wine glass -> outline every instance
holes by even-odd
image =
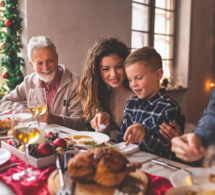
[[[47,108],[47,103],[45,89],[40,87],[38,88],[36,88],[36,96],[37,102],[38,114],[38,118],[41,114],[42,115],[46,112]]]
[[[28,109],[29,111],[33,116],[35,122],[37,118],[38,109],[37,104],[37,93],[36,89],[32,89],[32,87],[29,91],[28,104]]]
[[[39,138],[40,132],[38,125],[33,125],[29,126],[29,124],[25,123],[17,123],[19,124],[14,124],[16,125],[12,127],[12,133],[15,139],[19,141],[20,143],[24,145],[24,153],[25,169],[21,172],[13,174],[12,178],[15,180],[22,181],[29,181],[33,180],[37,178],[39,174],[38,172],[27,169],[28,165],[27,157],[28,149],[28,145],[34,143]]]

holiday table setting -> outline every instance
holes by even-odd
[[[17,153],[11,152],[13,153],[8,160],[8,161],[0,165],[0,178],[1,178],[0,182],[1,194],[17,194],[24,195],[29,193],[34,194],[52,194],[48,188],[48,180],[50,176],[56,169],[55,158],[51,160],[50,165],[46,165],[45,167],[36,168],[30,165],[28,169],[36,171],[40,174],[35,180],[29,181],[17,181],[13,180],[12,175],[25,169],[25,163],[17,157]],[[183,168],[187,168],[190,166],[180,163],[176,162],[166,159],[160,157],[152,154],[137,150],[131,147],[130,154],[127,149],[125,156],[130,163],[137,162],[143,163],[140,169],[146,177],[147,185],[145,190],[146,194],[165,194],[169,189],[173,187],[172,183],[170,182],[170,178],[172,174],[176,172],[177,170],[154,163],[152,160],[159,160],[163,162],[169,163],[178,167]],[[43,129],[47,133],[58,130],[60,132],[60,137],[71,137],[75,135],[84,134],[84,131],[77,131],[64,127],[57,125],[52,124],[48,125],[44,125]],[[88,132],[88,134],[97,139],[101,139],[101,142],[107,141],[107,137],[98,133],[92,132]],[[16,162],[15,166],[2,170],[1,169]],[[86,148],[78,147],[78,152],[83,152],[83,149],[86,150]],[[2,145],[7,145],[7,151],[9,147],[5,140]],[[45,158],[51,158],[51,156]],[[5,148],[0,147],[4,150]]]

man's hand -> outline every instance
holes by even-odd
[[[128,127],[130,128],[127,129],[123,138],[126,143],[125,145],[127,145],[131,143],[140,143],[143,139],[145,136],[145,127],[144,129],[143,125],[139,124],[135,124]]]
[[[97,129],[99,129],[99,125],[104,124],[106,126],[108,126],[110,122],[110,116],[106,113],[98,113],[98,115],[97,113],[93,119],[92,119],[90,123],[92,128]]]
[[[45,122],[43,123],[52,124],[50,123],[56,124],[57,120],[58,122],[58,117],[55,115],[54,115],[47,109],[45,113],[42,115],[40,115],[40,122]]]
[[[205,148],[202,146],[202,142],[200,137],[197,134],[193,133],[188,133],[190,134],[185,134],[179,137],[176,137],[172,139],[171,144],[172,142],[172,146],[171,150],[176,153],[176,156],[184,161],[191,162],[201,159],[206,152]]]

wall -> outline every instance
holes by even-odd
[[[204,109],[208,104],[210,96],[210,89],[209,85],[211,81],[212,71],[211,67],[212,65],[213,38],[214,28],[214,8],[215,0],[204,0],[204,2],[201,0],[193,0],[192,7],[192,20],[191,31],[190,56],[190,63],[189,82],[188,86],[189,88],[187,96],[188,101],[187,104],[187,120],[196,123],[200,118],[202,114]]]
[[[97,37],[113,36],[117,36],[129,46],[131,41],[131,0],[43,0],[22,0],[20,7],[23,19],[23,28],[22,41],[24,45],[23,56],[26,59],[26,47],[29,40],[32,36],[42,34],[51,38],[56,45],[59,55],[59,62],[65,64],[72,71],[81,74],[81,64],[90,46]],[[184,82],[189,90],[178,92],[168,92],[168,94],[174,98],[178,102],[182,109],[182,113],[186,115],[186,122],[197,123],[205,107],[207,106],[210,94],[210,89],[207,85],[210,83],[211,75],[212,52],[213,42],[214,14],[214,0],[190,0],[192,3],[191,28],[184,33],[185,38],[177,37],[180,43],[183,51],[183,46],[185,43],[188,47],[189,56],[183,64],[184,56],[177,56],[181,59],[182,63],[178,63],[184,68],[184,63],[189,64],[189,75],[185,75]],[[26,61],[26,73],[28,74],[33,71]],[[179,25],[182,32],[185,28],[185,23],[181,22]],[[181,13],[184,17],[187,13],[187,10],[183,8]],[[186,25],[191,21],[187,20]],[[190,36],[190,41],[186,38]],[[184,70],[188,68],[186,64],[186,66]],[[187,0],[180,1],[186,2]]]
[[[24,19],[23,26],[22,41],[25,47],[23,56],[26,58],[26,47],[29,40],[32,36],[39,35],[44,35],[52,39],[56,46],[59,54],[59,62],[64,64],[73,72],[81,73],[81,64],[87,53],[88,48],[90,47],[96,38],[111,36],[115,36],[119,38],[123,41],[130,47],[131,39],[131,0],[61,0],[23,0],[20,4],[22,16]],[[26,69],[27,75],[33,71],[27,64]]]

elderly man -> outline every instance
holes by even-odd
[[[23,82],[7,95],[6,94],[0,103],[0,111],[3,111],[7,109],[13,108],[13,103],[17,101],[16,111],[21,112],[19,111],[26,112],[28,109],[18,102],[27,101],[29,93],[30,88],[34,88],[39,87],[45,88],[47,100],[47,104],[48,108],[44,114],[40,116],[40,122],[53,123],[68,127],[73,129],[80,130],[84,128],[84,123],[80,116],[82,113],[81,104],[78,100],[78,96],[76,92],[76,89],[79,84],[79,77],[75,74],[70,72],[64,65],[58,64],[58,56],[55,45],[52,42],[52,41],[44,36],[37,36],[30,39],[28,46],[28,56],[30,63],[33,68],[34,72],[30,75],[25,77]]]

